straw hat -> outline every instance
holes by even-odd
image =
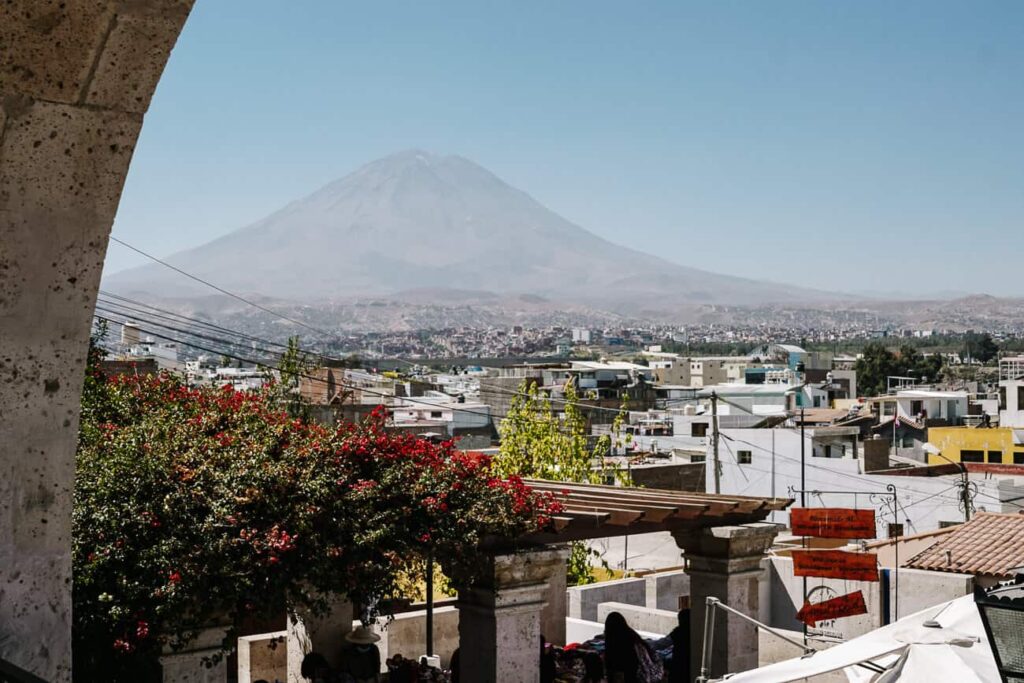
[[[365,626],[360,626],[345,635],[345,639],[349,642],[356,644],[371,644],[381,640],[380,636],[374,633],[368,628]]]

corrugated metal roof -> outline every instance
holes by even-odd
[[[910,559],[904,566],[911,568],[1003,577],[1015,576],[1015,569],[1024,566],[1024,515],[1013,513],[998,513],[980,512],[969,522],[962,525],[927,549]]]

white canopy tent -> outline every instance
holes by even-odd
[[[934,683],[941,681],[996,683],[1001,681],[973,596],[969,595],[927,609],[842,644],[801,657],[725,677],[729,683],[783,683],[802,680],[844,670],[851,683]],[[886,670],[882,674],[859,665],[864,663]]]

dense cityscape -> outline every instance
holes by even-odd
[[[0,683],[1024,683],[1024,302],[1019,263],[1023,247],[1024,3],[999,0],[969,3],[558,2],[458,3],[219,2],[215,0],[8,0],[0,3]]]

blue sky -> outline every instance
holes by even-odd
[[[375,158],[411,147],[466,155],[561,214],[605,238],[708,270],[843,291],[912,292],[964,291],[1024,296],[1020,262],[1024,241],[1024,10],[1023,2],[798,2],[732,1],[627,3],[586,0],[491,2],[198,0],[147,114],[113,234],[162,256],[237,229]],[[138,263],[138,257],[111,243],[108,273]]]

